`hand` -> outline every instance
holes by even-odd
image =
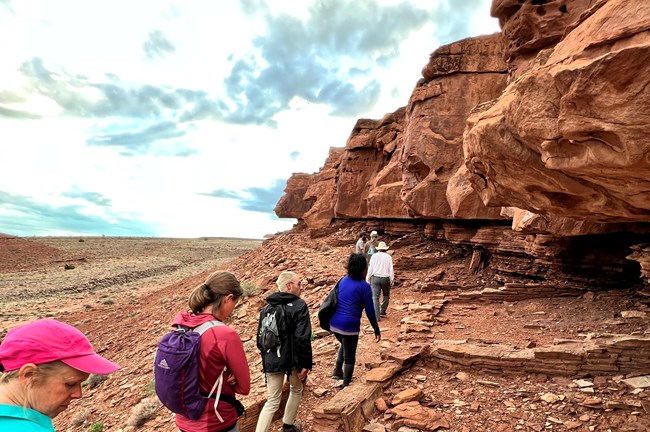
[[[376,342],[380,342],[381,340],[381,333],[377,333],[379,334],[375,334]]]
[[[297,374],[298,378],[302,381],[305,381],[309,373],[309,370],[304,368]]]
[[[232,374],[228,374],[226,381],[229,385],[234,386],[236,385],[236,379],[234,375]]]

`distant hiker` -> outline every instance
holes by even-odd
[[[0,376],[0,431],[53,432],[54,428],[51,420],[67,408],[72,401],[82,396],[82,382],[88,378],[91,373],[104,375],[117,371],[120,367],[95,353],[90,343],[83,333],[68,324],[52,319],[41,319],[22,326],[10,329],[0,347],[0,362],[3,372]]]
[[[214,392],[214,386],[221,380],[220,397],[217,403],[216,395],[208,400],[200,417],[196,420],[191,420],[180,413],[175,415],[177,428],[185,432],[210,432],[215,431],[236,432],[238,415],[235,405],[225,399],[235,399],[235,394],[247,395],[250,391],[250,373],[242,341],[236,331],[223,323],[230,315],[244,292],[234,274],[224,271],[218,271],[211,274],[204,283],[195,288],[188,300],[190,312],[180,313],[174,318],[172,325],[192,329],[212,321],[216,324],[204,331],[200,337],[199,368],[199,382],[200,392],[206,396]],[[219,379],[225,367],[224,379]],[[179,393],[181,389],[172,389]]]
[[[338,353],[332,377],[338,380],[343,380],[343,386],[349,385],[352,379],[356,358],[356,353],[360,330],[362,312],[364,309],[374,331],[377,342],[381,341],[381,333],[373,307],[371,287],[364,279],[367,268],[367,263],[364,254],[351,254],[348,260],[347,267],[347,275],[339,283],[338,306],[330,321],[330,329],[341,344]]]
[[[257,345],[262,357],[262,365],[266,380],[268,398],[259,415],[256,432],[267,432],[280,405],[283,385],[286,375],[290,384],[290,393],[284,410],[283,421],[283,431],[301,432],[301,428],[295,421],[298,408],[302,398],[303,384],[312,368],[311,325],[308,306],[300,297],[301,290],[300,279],[296,273],[287,271],[280,274],[276,282],[279,291],[266,297],[267,305],[261,310],[257,336]]]
[[[375,313],[378,318],[386,315],[387,310],[389,303],[391,286],[394,282],[394,274],[392,256],[385,252],[390,248],[383,241],[378,244],[376,253],[372,255],[367,272],[366,281],[370,283],[372,288],[372,295]],[[380,294],[384,296],[380,306]]]
[[[356,243],[355,246],[355,253],[359,254],[363,254],[364,253],[364,249],[367,238],[367,234],[364,230],[359,233],[359,238]]]
[[[373,254],[376,253],[376,248],[378,244],[378,235],[377,231],[372,231],[370,235],[370,240],[367,241],[364,247],[364,253],[367,261],[369,262]]]

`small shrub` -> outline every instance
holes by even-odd
[[[88,432],[103,432],[104,428],[104,426],[103,422],[94,422],[90,427],[88,430]]]
[[[257,353],[258,351],[255,338],[250,340],[245,342],[244,343],[244,349],[246,353]]]
[[[241,286],[244,292],[244,297],[248,297],[256,295],[260,292],[260,288],[254,283],[253,282],[245,280],[241,282]]]
[[[108,377],[108,375],[105,375],[91,374],[86,381],[83,382],[82,385],[92,389],[93,388],[99,387]]]
[[[113,305],[114,303],[114,301],[110,299],[108,299],[101,302],[105,305]]]
[[[155,379],[153,379],[146,385],[145,389],[145,393],[148,395],[146,396],[153,396],[155,391]]]
[[[81,242],[85,242],[85,240],[81,238],[77,241]]]
[[[86,422],[90,413],[88,409],[82,409],[76,413],[72,419],[72,424],[76,426],[80,426]]]
[[[137,427],[141,426],[148,420],[155,417],[157,411],[162,405],[156,396],[151,396],[143,399],[134,407],[128,420],[127,421],[127,425]]]
[[[66,270],[70,270],[75,269],[75,265],[70,263],[66,263],[64,266],[65,271]]]

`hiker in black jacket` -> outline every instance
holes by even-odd
[[[262,364],[266,379],[268,398],[259,415],[256,432],[267,432],[272,422],[273,416],[280,405],[285,375],[290,380],[290,394],[285,407],[283,418],[283,431],[301,432],[300,426],[295,423],[296,414],[302,397],[303,384],[312,367],[311,328],[310,316],[307,304],[300,297],[301,288],[299,275],[292,272],[282,272],[276,282],[279,291],[266,297],[267,304],[262,310],[258,326],[257,344],[262,356]]]

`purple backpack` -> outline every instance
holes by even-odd
[[[188,329],[181,326],[162,337],[155,355],[154,364],[155,392],[162,403],[172,412],[183,415],[191,420],[197,420],[202,414],[209,398],[215,393],[215,414],[222,423],[223,420],[217,411],[217,402],[221,394],[224,370],[215,383],[207,398],[201,395],[199,384],[199,365],[200,337],[209,327],[224,325],[219,321],[214,320],[205,323],[193,329]]]

